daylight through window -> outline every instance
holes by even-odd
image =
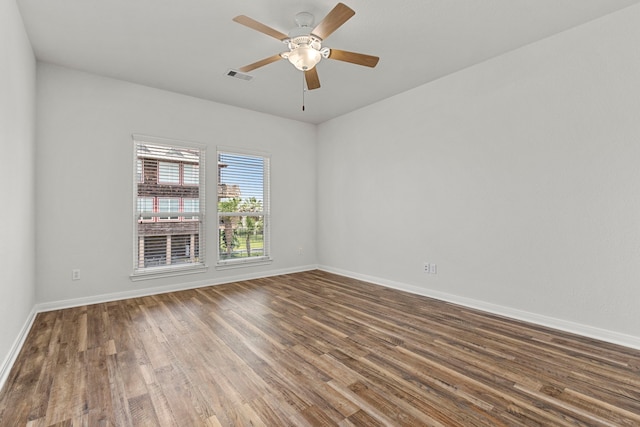
[[[269,249],[269,158],[263,155],[247,154],[222,151],[218,151],[218,202],[217,206],[218,228],[218,265],[229,265],[269,261],[270,256]]]
[[[203,148],[146,137],[134,139],[136,169],[135,173],[134,254],[134,275],[173,273],[195,269],[204,268],[205,255],[204,246],[204,204],[204,165],[205,153]]]

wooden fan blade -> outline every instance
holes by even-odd
[[[281,54],[277,54],[270,57],[261,60],[251,64],[239,68],[239,71],[244,72],[248,72],[263,66],[270,64],[279,60],[282,59]]]
[[[379,57],[375,56],[358,53],[335,49],[330,49],[330,53],[328,58],[360,65],[371,67],[375,67],[379,61]]]
[[[320,88],[320,83],[316,67],[313,68],[304,72],[307,88],[309,90]]]
[[[275,38],[281,41],[290,38],[285,34],[253,19],[244,15],[234,17],[233,21],[260,32],[267,35]]]
[[[313,30],[311,33],[323,40],[325,39],[342,25],[355,14],[355,11],[342,3],[338,3]]]

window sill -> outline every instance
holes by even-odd
[[[154,267],[140,270],[133,272],[130,276],[130,281],[136,281],[147,280],[166,277],[180,276],[190,274],[202,273],[208,271],[208,266],[201,264],[193,266],[178,267],[174,266],[160,267]]]
[[[264,258],[259,258],[250,260],[246,259],[238,259],[218,262],[215,266],[216,270],[223,270],[240,268],[256,266],[272,264],[273,260],[267,257],[262,257]]]

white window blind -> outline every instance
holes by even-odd
[[[137,159],[136,164],[136,177],[137,181],[135,182],[142,182],[142,163],[141,159]]]
[[[134,255],[132,279],[197,272],[205,269],[205,205],[204,172],[205,152],[203,146],[158,138],[134,135],[134,154],[135,158],[134,189],[135,200],[134,221]]]
[[[269,197],[269,180],[270,174],[269,157],[264,155],[242,153],[223,150],[218,150],[218,202],[217,206],[218,230],[218,266],[224,266],[243,265],[249,263],[266,262],[270,260],[269,241],[270,234]]]

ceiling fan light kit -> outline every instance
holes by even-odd
[[[240,68],[241,72],[247,72],[282,59],[286,59],[297,69],[304,72],[307,89],[312,90],[321,87],[315,66],[323,59],[332,59],[375,68],[380,58],[374,56],[322,47],[323,41],[356,13],[343,3],[338,3],[317,26],[312,28],[314,21],[313,15],[307,12],[298,13],[295,18],[297,27],[291,30],[288,35],[243,15],[233,18],[234,21],[257,31],[275,38],[286,44],[289,50],[285,52],[269,57]]]
[[[328,57],[328,49],[324,48],[327,52],[323,55],[323,52],[310,43],[300,43],[289,52],[282,53],[281,55],[284,59],[288,59],[290,63],[300,71],[306,71],[314,68],[321,59]]]

